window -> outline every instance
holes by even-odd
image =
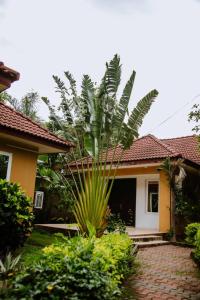
[[[43,206],[44,192],[40,191],[36,191],[35,194],[35,198],[34,207],[38,209],[42,209]]]
[[[158,208],[159,190],[159,185],[157,181],[148,181],[147,188],[147,212],[153,212],[157,213],[158,212]]]
[[[4,152],[0,152],[0,178],[3,179],[9,180],[10,179],[11,163],[12,158],[12,154]]]

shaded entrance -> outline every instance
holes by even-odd
[[[118,179],[115,179],[113,185],[113,186],[109,200],[109,206],[111,210],[111,213],[118,214],[120,214],[121,219],[125,221],[126,225],[133,226],[135,226],[135,220],[136,198],[136,178],[122,178]]]

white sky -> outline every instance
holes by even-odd
[[[160,93],[141,129],[141,135],[151,132],[158,137],[171,137],[187,135],[192,133],[191,128],[195,125],[188,123],[187,116],[194,102],[189,104],[180,112],[163,125],[152,131],[156,126],[186,103],[192,100],[195,95],[200,94],[200,0],[194,0],[0,0],[0,58],[6,65],[15,69],[21,73],[21,79],[10,88],[9,93],[20,99],[24,94],[32,89],[39,92],[40,96],[48,96],[55,105],[58,100],[54,92],[54,83],[52,79],[53,73],[62,77],[63,71],[69,70],[77,80],[80,86],[82,74],[89,74],[97,83],[101,78],[104,71],[105,62],[111,59],[115,53],[119,53],[123,65],[122,76],[122,87],[128,78],[133,68],[137,71],[137,75],[131,103],[131,107],[146,93],[155,87]],[[41,104],[39,113],[44,119],[48,114],[47,108]],[[200,96],[194,101],[200,104]]]

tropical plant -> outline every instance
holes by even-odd
[[[117,231],[121,234],[125,233],[126,231],[126,226],[125,222],[121,219],[120,214],[113,214],[113,213],[109,215],[108,220],[107,231],[109,232],[113,232]]]
[[[16,273],[19,269],[19,262],[21,258],[21,255],[19,255],[15,257],[14,258],[10,252],[5,256],[4,260],[0,260],[0,288],[4,288],[8,287],[8,281],[16,275]],[[1,283],[2,281],[2,285],[1,287]]]
[[[72,170],[74,166],[78,174],[79,184],[75,182],[76,192],[72,191],[73,196],[77,200],[75,205],[74,212],[77,221],[82,231],[87,231],[86,220],[93,224],[98,232],[103,232],[108,211],[107,206],[110,193],[112,188],[112,184],[108,187],[108,178],[113,171],[113,164],[116,170],[125,151],[139,135],[138,131],[155,98],[159,94],[155,89],[150,92],[138,102],[135,108],[129,113],[129,104],[134,83],[136,73],[133,71],[118,101],[117,94],[121,79],[121,67],[119,55],[115,55],[113,59],[106,65],[106,70],[102,80],[98,87],[87,74],[83,76],[80,96],[78,93],[75,80],[69,72],[64,73],[69,83],[69,88],[66,87],[64,82],[56,76],[53,77],[57,87],[57,91],[61,97],[61,103],[59,107],[63,114],[63,117],[58,116],[47,98],[43,97],[43,101],[48,105],[51,118],[56,124],[59,134],[75,143],[77,147],[71,154],[76,162],[72,165],[68,164],[69,170],[73,178],[74,169]],[[86,153],[92,159],[81,160],[77,161],[77,158],[84,157]],[[110,170],[105,170],[108,162]],[[113,175],[113,183],[115,176],[115,171]]]
[[[38,116],[38,110],[37,106],[39,102],[39,96],[37,92],[32,91],[27,93],[26,92],[25,96],[20,99],[20,100],[12,96],[6,92],[1,93],[0,96],[0,101],[4,102],[6,104],[10,104],[15,110],[20,112],[31,119],[38,122],[41,122],[40,118]]]
[[[42,163],[44,162],[39,159],[37,170],[36,185],[36,189],[40,191],[40,190],[44,192],[45,198],[44,206],[42,210],[35,210],[35,216],[36,222],[48,222],[52,221],[61,222],[69,222],[69,219],[73,219],[72,211],[74,203],[74,199],[72,195],[68,185],[64,182],[66,181],[65,177],[61,174],[62,170],[60,170],[60,165],[54,164],[51,169],[48,165]],[[74,183],[73,180],[68,179],[68,184],[70,181],[70,186],[73,186]]]
[[[2,295],[0,291],[1,299],[55,299],[81,300],[91,299],[98,300],[117,299],[121,292],[119,288],[122,282],[132,271],[132,263],[134,258],[131,254],[132,242],[128,235],[109,234],[97,239],[92,233],[88,239],[80,236],[72,238],[63,237],[63,240],[44,248],[40,261],[31,265],[25,270],[19,273],[13,280],[11,288]]]
[[[18,184],[14,183],[7,182],[6,180],[0,179],[0,193],[1,197],[0,206],[0,230],[1,234],[0,243],[0,254],[5,255],[6,252],[15,250],[17,247],[22,246],[27,238],[31,232],[32,228],[33,215],[31,211],[32,209],[32,200],[25,195]]]

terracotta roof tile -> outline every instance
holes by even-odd
[[[32,121],[32,120],[8,106],[0,102],[0,128],[2,128],[12,130],[16,132],[17,133],[26,134],[26,135],[31,137],[36,138],[41,141],[45,141],[53,144],[58,146],[67,147],[72,146],[72,143],[69,142],[57,137],[57,136],[51,133],[47,130],[36,123]]]
[[[180,152],[184,158],[192,161],[198,164],[200,164],[200,151],[197,137],[194,135],[190,136],[181,137],[177,138],[165,139],[160,140],[165,144],[166,144],[171,147],[176,151]]]
[[[180,138],[168,139],[159,139],[152,135],[148,135],[134,141],[130,149],[124,151],[121,160],[121,164],[132,164],[145,163],[150,163],[164,159],[167,157],[176,158],[181,157],[187,159],[196,163],[200,165],[200,153],[198,149],[198,142],[196,137],[192,136]],[[114,161],[118,161],[122,152],[121,147],[117,147],[114,154],[114,150],[109,150],[107,157],[107,162]],[[91,158],[87,159],[83,158],[84,163],[91,163]],[[81,160],[77,162],[80,164]],[[112,159],[114,155],[115,159]],[[103,159],[105,156],[103,154]],[[74,165],[74,163],[71,164]]]

